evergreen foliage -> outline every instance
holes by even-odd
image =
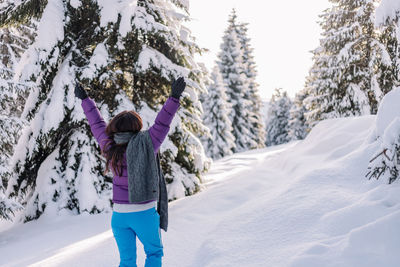
[[[203,81],[204,71],[194,62],[194,54],[203,52],[194,42],[189,30],[181,24],[189,19],[187,1],[138,0],[137,2],[121,1],[76,0],[72,1],[50,0],[46,1],[24,1],[1,9],[0,22],[2,27],[23,23],[29,19],[39,17],[37,36],[34,42],[23,55],[16,73],[21,82],[28,82],[33,85],[21,116],[28,124],[23,130],[11,162],[14,174],[7,186],[7,197],[16,197],[25,208],[24,221],[35,219],[45,212],[56,214],[65,212],[80,213],[98,213],[110,209],[111,199],[111,174],[104,175],[104,160],[100,155],[99,148],[90,131],[78,99],[74,97],[73,90],[76,79],[91,89],[88,95],[95,100],[106,122],[124,109],[135,109],[142,117],[147,128],[154,120],[157,112],[168,97],[171,81],[179,76],[187,77],[187,93],[181,97],[181,109],[172,123],[169,138],[161,148],[161,162],[168,185],[169,200],[198,192],[200,186],[202,172],[208,168],[210,161],[205,155],[200,140],[195,136],[206,130],[201,119],[201,105],[196,95],[206,90]],[[33,3],[37,4],[35,10],[28,8]]]
[[[235,28],[237,26],[236,19],[236,15],[235,13],[230,16],[229,25],[225,32],[221,46],[221,51],[218,56],[219,60],[218,63],[222,77],[227,88],[228,102],[232,103],[232,111],[229,115],[229,119],[231,120],[233,128],[233,135],[235,138],[235,143],[236,147],[234,152],[239,152],[247,150],[247,145],[250,141],[250,131],[247,125],[247,119],[249,115],[247,108],[249,105],[248,100],[244,99],[245,82],[246,78],[244,72],[242,61],[243,56],[240,44]]]
[[[237,28],[238,36],[241,44],[241,48],[243,52],[243,56],[242,60],[244,69],[244,73],[246,76],[246,88],[244,92],[244,99],[247,99],[249,104],[251,104],[247,108],[249,112],[249,116],[247,121],[249,125],[248,126],[250,130],[252,142],[249,144],[249,148],[263,148],[265,145],[265,125],[261,115],[262,103],[261,98],[259,94],[258,84],[256,80],[257,73],[255,60],[253,55],[254,51],[250,44],[250,39],[247,32],[248,30],[248,23],[240,23]]]
[[[7,219],[11,219],[12,214],[21,207],[17,202],[12,199],[7,199],[4,194],[5,189],[12,174],[12,172],[9,167],[9,163],[22,128],[27,123],[20,118],[24,102],[28,92],[28,85],[18,83],[13,80],[13,72],[18,60],[26,49],[33,39],[33,27],[22,25],[18,27],[4,28],[0,30],[0,122],[0,149],[2,153],[0,155],[0,218]]]
[[[399,36],[400,32],[400,22],[399,24],[400,15],[391,18],[387,17],[382,23],[378,23],[377,28],[379,33],[379,40],[383,45],[386,52],[385,54],[387,63],[388,61],[391,64],[380,64],[377,69],[379,70],[378,82],[381,86],[383,94],[386,94],[394,88],[400,86],[400,40]]]
[[[204,95],[203,100],[202,98],[203,107],[205,111],[203,115],[205,125],[210,129],[210,133],[207,138],[204,138],[205,149],[208,156],[215,160],[232,154],[235,147],[235,140],[232,134],[232,127],[230,119],[228,118],[228,114],[230,114],[232,106],[227,102],[226,89],[223,84],[222,77],[219,71],[218,67],[214,67],[211,76],[212,83],[208,86],[208,94]]]
[[[309,96],[306,101],[309,111],[306,115],[308,120],[311,125],[320,120],[331,118],[363,115],[368,114],[376,114],[378,105],[385,92],[381,70],[382,66],[390,66],[391,62],[387,60],[386,50],[380,41],[374,26],[374,14],[376,0],[330,0],[332,7],[324,11],[320,24],[323,30],[320,46],[313,51],[313,65],[310,71],[306,86]]]
[[[229,117],[232,122],[233,129],[232,133],[235,138],[235,146],[234,153],[256,148],[263,147],[263,143],[265,134],[261,116],[261,101],[258,92],[258,85],[255,81],[256,73],[254,58],[252,54],[253,50],[250,46],[250,40],[247,35],[247,24],[237,23],[237,16],[235,10],[233,10],[228,20],[228,26],[224,33],[223,40],[220,53],[218,55],[218,64],[224,82],[227,89],[228,102],[232,104],[232,111]]]
[[[289,132],[289,124],[290,112],[292,105],[292,103],[286,92],[281,90],[283,89],[279,88],[274,90],[275,91],[271,99],[268,111],[266,126],[266,146],[271,146],[286,143],[290,141]]]
[[[289,131],[288,135],[290,140],[301,140],[305,138],[310,130],[309,126],[305,117],[305,113],[308,112],[304,103],[303,104],[304,100],[307,96],[306,92],[303,90],[296,94],[292,107],[290,110],[289,125]]]
[[[397,180],[400,176],[400,137],[390,148],[386,148],[372,158],[370,162],[368,167],[368,171],[366,177],[370,179],[374,178],[378,180],[378,179],[383,177],[388,180],[389,185],[390,184]]]

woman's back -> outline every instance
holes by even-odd
[[[180,105],[179,99],[173,97],[169,97],[157,115],[154,124],[149,129],[149,134],[153,144],[154,152],[156,154],[169,131],[172,120]],[[92,132],[102,150],[107,142],[109,142],[111,138],[107,135],[106,130],[107,125],[102,117],[93,100],[88,97],[82,101],[82,107],[87,118]],[[128,181],[127,169],[126,152],[125,150],[122,160],[122,175],[116,174],[114,170],[113,171],[114,176],[113,179],[113,203],[125,204],[129,204]]]

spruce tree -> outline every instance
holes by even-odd
[[[288,124],[289,130],[288,134],[290,140],[301,140],[305,138],[310,130],[309,126],[306,120],[305,115],[307,111],[306,107],[303,100],[307,97],[306,91],[302,90],[296,94],[292,107],[290,110],[289,125]]]
[[[307,100],[310,111],[306,115],[312,126],[316,121],[328,118],[376,114],[378,104],[383,95],[382,86],[379,82],[379,74],[375,71],[383,64],[389,64],[385,59],[385,52],[374,28],[374,6],[377,0],[330,0],[332,7],[324,11],[320,24],[323,30],[320,46],[313,51],[313,65],[310,71],[306,90],[311,94]]]
[[[9,163],[22,128],[27,123],[20,117],[29,88],[28,85],[18,83],[13,80],[14,69],[19,59],[28,46],[32,42],[33,36],[33,28],[30,26],[22,25],[17,27],[4,28],[0,29],[0,119],[0,148],[2,153],[0,155],[0,218],[9,219],[14,212],[22,207],[17,202],[12,199],[7,199],[4,194],[5,189],[12,174]]]
[[[202,101],[204,110],[205,110],[203,117],[205,125],[210,129],[210,136],[204,140],[206,152],[208,156],[215,160],[232,154],[235,147],[235,140],[232,134],[232,124],[228,116],[231,111],[231,104],[227,102],[226,90],[223,83],[221,74],[220,73],[218,67],[214,67],[211,76],[212,82],[208,88],[208,94],[204,96]]]
[[[188,19],[187,1],[139,0],[135,3],[116,1],[77,0],[71,1],[49,0],[45,1],[26,1],[11,4],[0,13],[0,26],[5,27],[38,18],[38,29],[35,41],[22,57],[17,75],[21,81],[33,83],[22,116],[29,124],[24,128],[12,160],[14,175],[8,184],[7,197],[16,196],[25,208],[24,220],[36,219],[44,212],[55,214],[62,212],[83,213],[98,213],[110,209],[111,197],[111,174],[103,175],[105,165],[97,144],[92,136],[78,99],[74,95],[73,90],[76,79],[91,89],[88,93],[96,102],[106,122],[122,110],[133,109],[142,115],[145,129],[152,124],[156,114],[168,96],[171,82],[179,76],[186,76],[188,85],[185,94],[181,99],[181,108],[172,124],[169,139],[161,148],[161,162],[168,185],[168,195],[171,200],[199,191],[202,172],[208,168],[210,161],[205,155],[200,140],[195,136],[205,130],[201,117],[201,105],[196,95],[206,90],[203,81],[203,71],[194,60],[194,54],[202,51],[194,42],[189,30],[181,24]]]
[[[232,111],[229,115],[229,119],[231,120],[233,129],[232,133],[235,138],[235,148],[232,152],[241,152],[246,150],[249,148],[249,144],[255,144],[250,131],[248,122],[249,122],[250,111],[248,108],[252,103],[247,99],[246,82],[245,68],[243,64],[243,52],[241,48],[241,44],[237,34],[237,28],[238,26],[236,13],[234,11],[230,16],[228,22],[228,28],[224,31],[223,42],[221,45],[221,50],[218,56],[218,65],[224,82],[227,89],[228,102],[232,104]]]
[[[241,49],[243,52],[243,56],[242,60],[244,68],[244,73],[246,76],[246,88],[244,92],[244,98],[248,100],[249,105],[247,108],[249,112],[247,122],[248,122],[251,135],[252,142],[248,144],[248,148],[261,148],[265,146],[265,125],[263,121],[261,112],[262,104],[261,98],[259,94],[258,83],[256,82],[256,78],[257,74],[256,65],[253,54],[254,50],[250,45],[250,39],[247,32],[248,30],[248,23],[240,23],[237,28],[237,32],[241,45]]]
[[[290,141],[289,132],[289,123],[290,111],[292,104],[291,100],[288,96],[286,91],[282,91],[282,88],[277,88],[272,96],[269,106],[266,125],[266,146],[271,146],[286,143]]]
[[[375,12],[377,13],[376,24],[379,35],[379,39],[385,49],[384,58],[387,63],[379,65],[377,69],[378,73],[378,82],[381,86],[383,94],[386,94],[394,88],[400,86],[400,40],[399,36],[400,32],[400,22],[399,24],[400,16],[394,6],[395,1],[391,4],[390,0],[384,0]]]

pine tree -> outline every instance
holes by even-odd
[[[378,81],[379,74],[375,71],[383,64],[390,64],[385,59],[385,53],[375,31],[373,11],[376,0],[329,0],[334,6],[324,11],[320,24],[323,30],[323,37],[320,41],[320,47],[313,51],[313,65],[310,71],[306,90],[310,93],[310,98],[306,101],[310,110],[306,115],[311,125],[320,120],[337,117],[355,116],[367,114],[376,114],[378,104],[383,95],[382,86]]]
[[[308,96],[307,95],[304,89],[296,94],[292,107],[290,110],[289,125],[288,124],[289,130],[288,135],[290,140],[301,140],[305,138],[310,130],[309,126],[306,120],[305,115],[307,111],[306,107],[304,103],[304,99]]]
[[[33,85],[21,116],[30,124],[23,131],[12,159],[14,174],[8,185],[7,192],[8,197],[16,196],[26,209],[23,220],[37,219],[44,211],[49,213],[70,212],[76,214],[84,212],[97,213],[110,209],[111,174],[103,175],[105,161],[100,155],[99,147],[91,134],[79,102],[74,95],[73,90],[76,79],[90,88],[89,94],[95,101],[106,121],[124,109],[134,109],[140,113],[146,126],[150,126],[169,93],[171,81],[179,76],[187,77],[187,90],[193,97],[186,93],[181,100],[181,108],[172,124],[168,142],[161,148],[161,162],[168,185],[169,200],[196,193],[200,189],[201,173],[208,168],[210,161],[205,155],[200,140],[194,135],[205,130],[201,117],[201,105],[196,96],[206,90],[203,81],[203,71],[194,60],[194,54],[202,51],[194,42],[188,30],[181,23],[189,19],[187,1],[139,0],[135,2],[80,0],[68,1],[50,0],[46,1],[27,1],[10,4],[0,15],[0,26],[7,27],[12,24],[21,23],[35,17],[39,18],[37,37],[22,58],[17,75],[21,81],[30,81]]]
[[[388,16],[384,11],[386,3],[390,3],[390,0],[385,0],[381,2],[381,8],[377,8],[377,22],[377,26],[379,34],[379,40],[383,45],[385,51],[384,56],[386,64],[380,64],[377,69],[378,73],[378,82],[381,86],[383,94],[386,94],[394,88],[400,86],[400,40],[399,36],[400,30],[400,15]],[[391,6],[387,9],[395,13],[396,14],[395,8]]]
[[[292,104],[291,100],[288,96],[286,91],[282,91],[282,88],[277,88],[272,96],[268,111],[266,127],[266,146],[271,146],[286,143],[290,141],[289,132],[289,123],[290,111]]]
[[[214,67],[211,76],[212,83],[208,88],[208,93],[202,101],[205,111],[203,117],[205,125],[210,129],[210,136],[204,140],[205,145],[204,145],[208,156],[215,160],[232,154],[235,147],[235,142],[234,137],[232,134],[232,124],[228,117],[231,110],[231,106],[227,101],[226,90],[223,84],[222,77],[219,71],[218,67]]]
[[[244,97],[244,99],[247,99],[250,106],[247,107],[249,113],[247,122],[248,122],[251,135],[252,142],[248,144],[248,148],[261,148],[265,146],[265,126],[262,117],[261,113],[262,103],[261,98],[259,94],[258,84],[256,81],[257,72],[253,52],[254,49],[250,46],[250,39],[247,34],[248,28],[248,23],[240,23],[237,28],[237,32],[241,45],[241,49],[243,52],[243,56],[242,60],[244,68],[244,73],[246,76],[246,87]]]
[[[9,219],[14,212],[22,207],[17,202],[12,199],[7,199],[4,195],[4,190],[7,185],[12,173],[9,167],[9,161],[12,155],[23,125],[26,124],[24,120],[20,119],[25,99],[29,88],[26,85],[17,83],[13,80],[13,72],[18,60],[27,47],[33,40],[32,32],[33,28],[22,24],[20,27],[13,27],[0,29],[0,120],[0,148],[2,152],[0,155],[0,218]]]
[[[235,143],[236,147],[233,152],[239,152],[247,150],[249,148],[249,144],[255,144],[248,125],[250,113],[248,108],[252,103],[244,97],[249,92],[246,92],[246,81],[245,68],[243,64],[243,52],[241,49],[241,45],[237,35],[237,29],[238,25],[236,21],[237,17],[235,12],[232,12],[228,21],[228,27],[225,31],[223,38],[223,42],[221,45],[221,50],[218,56],[218,65],[224,82],[227,89],[228,102],[232,104],[232,111],[229,115],[229,119],[231,120],[233,129],[233,135],[235,138]]]

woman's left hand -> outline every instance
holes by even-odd
[[[82,100],[88,97],[86,90],[85,90],[79,82],[77,82],[75,86],[75,90],[74,92],[76,97],[80,98]]]
[[[183,77],[179,77],[176,81],[174,81],[171,87],[172,87],[171,94],[169,95],[175,98],[179,99],[186,86],[186,82],[185,82]]]

